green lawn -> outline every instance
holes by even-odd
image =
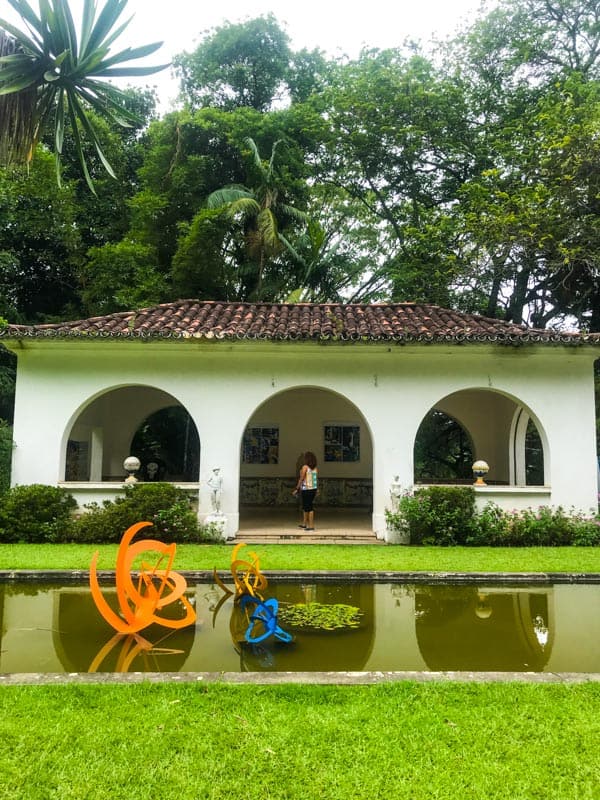
[[[0,798],[27,800],[214,800],[372,800],[376,798],[395,800],[597,800],[600,786],[600,685],[420,684],[406,683],[365,686],[229,686],[216,684],[20,687],[0,689]]]
[[[359,570],[408,571],[559,572],[600,572],[600,548],[587,547],[535,548],[444,548],[436,547],[299,545],[258,545],[253,548],[260,557],[261,568],[267,570]],[[100,550],[99,569],[114,569],[117,545],[15,545],[0,545],[0,569],[88,569],[94,550]],[[232,547],[228,545],[188,545],[178,545],[175,561],[175,569],[229,569]]]
[[[372,800],[597,800],[600,796],[600,684],[554,685],[401,682],[366,686],[176,684],[0,686],[0,798],[24,800],[155,800]],[[600,548],[526,548],[522,549],[274,545],[256,547],[263,569],[339,569],[448,571],[600,571]],[[100,549],[100,568],[114,569],[117,546],[59,545],[1,545],[0,569],[87,569],[94,549]],[[232,546],[180,545],[176,553],[175,569],[228,569]]]

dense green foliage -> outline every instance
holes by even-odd
[[[65,529],[68,529],[71,523],[71,516],[77,504],[73,497],[60,488],[39,484],[14,487],[5,492],[0,499],[0,541],[7,543],[14,542],[48,542],[60,540]]]
[[[12,426],[8,424],[5,420],[0,418],[0,495],[4,493],[10,487],[11,466],[14,443]]]
[[[600,693],[599,684],[568,685],[420,683],[404,682],[371,686],[257,685],[202,684],[187,684],[4,686],[0,689],[0,765],[3,777],[0,797],[27,800],[104,800],[149,800],[159,797],[183,800],[266,797],[270,800],[370,800],[378,796],[399,800],[499,800],[551,797],[555,800],[593,800],[598,784]],[[244,761],[244,778],[240,781],[240,760]]]
[[[220,531],[216,525],[199,525],[197,516],[190,506],[186,493],[172,484],[156,482],[125,486],[124,495],[115,501],[106,501],[101,505],[92,503],[84,508],[85,513],[74,515],[77,505],[75,499],[62,488],[38,484],[3,488],[5,493],[0,496],[0,542],[11,543],[75,542],[80,543],[118,543],[129,526],[145,520],[153,524],[145,534],[166,542],[206,542],[223,540]],[[1,448],[12,448],[12,432],[9,426],[0,427],[0,457],[4,456]],[[8,477],[0,472],[0,480]]]
[[[465,544],[471,535],[476,515],[474,490],[470,487],[445,487],[434,486],[416,490],[414,495],[404,494],[400,499],[397,513],[387,512],[386,517],[388,526],[393,529],[402,530],[408,525],[411,544],[446,545]]]
[[[391,530],[402,532],[409,531],[410,543],[443,546],[460,545],[514,547],[557,546],[600,546],[600,516],[588,516],[574,512],[568,513],[562,508],[553,509],[544,507],[534,510],[530,509],[507,512],[490,502],[479,514],[475,507],[475,495],[472,487],[442,487],[435,486],[416,490],[414,494],[406,493],[400,498],[398,510],[386,513],[387,523]]]
[[[91,504],[85,507],[85,512],[65,528],[59,541],[68,542],[89,542],[100,543],[119,542],[127,528],[138,522],[147,521],[152,523],[152,527],[145,530],[144,534],[165,542],[199,541],[219,538],[215,529],[209,526],[199,529],[197,515],[191,508],[186,493],[172,484],[158,482],[136,484],[125,487],[125,496],[114,501],[104,501],[103,505]]]
[[[479,15],[458,37],[425,50],[417,45],[381,51],[365,49],[357,59],[327,58],[320,52],[294,51],[285,31],[272,15],[224,25],[204,33],[195,51],[176,57],[184,108],[154,120],[142,136],[137,130],[119,133],[90,109],[89,117],[119,180],[109,190],[93,146],[84,153],[102,206],[96,215],[81,187],[77,137],[65,132],[62,160],[67,182],[59,201],[42,154],[36,155],[30,175],[13,171],[1,175],[2,201],[16,225],[3,229],[0,244],[1,313],[12,321],[34,321],[107,312],[185,297],[231,300],[372,300],[425,301],[543,327],[567,322],[600,331],[600,224],[599,69],[600,35],[593,5],[580,0],[502,0],[493,11]],[[151,115],[148,92],[122,100],[132,112],[147,121]],[[37,208],[55,216],[43,236]],[[222,205],[213,202],[219,189],[230,193]],[[297,215],[280,214],[284,206]]]

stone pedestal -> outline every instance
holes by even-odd
[[[226,531],[227,525],[227,519],[226,515],[220,512],[213,512],[205,517],[204,524],[216,524],[220,528],[222,536],[225,541],[230,538],[234,538],[235,534],[228,535]]]

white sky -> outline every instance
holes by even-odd
[[[320,48],[330,55],[347,55],[354,58],[363,46],[382,48],[398,46],[408,37],[426,42],[433,36],[444,37],[453,33],[461,23],[472,21],[481,0],[371,0],[367,3],[349,0],[305,0],[293,3],[285,0],[256,0],[250,3],[239,0],[219,0],[210,3],[204,0],[130,0],[121,19],[135,15],[127,30],[111,49],[115,52],[126,46],[136,46],[162,40],[165,44],[148,62],[153,64],[168,63],[176,53],[193,50],[206,31],[227,21],[235,23],[272,12],[290,36],[293,49]],[[142,84],[157,85],[162,110],[167,110],[177,93],[177,82],[169,69],[138,81]],[[16,17],[6,0],[0,0],[0,17],[16,23]],[[71,0],[70,4],[75,14],[83,5],[82,0]],[[30,0],[31,5],[37,10],[36,0]],[[98,7],[103,5],[103,0],[97,0]]]

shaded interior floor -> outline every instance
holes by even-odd
[[[292,535],[302,533],[302,529],[298,527],[301,522],[301,511],[295,506],[285,508],[273,507],[261,507],[241,508],[239,528],[240,533]],[[322,536],[331,535],[333,539],[341,534],[372,534],[372,514],[370,510],[364,509],[328,509],[315,507],[315,532]]]

